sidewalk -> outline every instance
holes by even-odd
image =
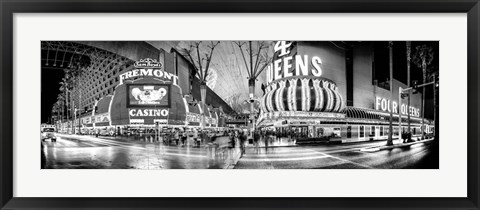
[[[416,144],[429,142],[434,140],[434,138],[430,138],[432,139],[428,139],[417,141],[406,143],[399,143],[388,146],[387,145],[368,147],[360,149],[360,151],[367,152],[374,152],[382,150],[386,150],[396,148],[405,147],[410,146]]]

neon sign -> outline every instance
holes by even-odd
[[[134,67],[135,65],[135,69],[126,72],[120,75],[119,76],[119,85],[123,84],[124,80],[137,78],[138,77],[144,77],[146,76],[159,78],[159,79],[171,81],[174,85],[178,84],[178,76],[175,75],[161,70],[162,66],[162,64],[154,59],[147,58],[142,60],[135,62]]]
[[[278,59],[274,61],[269,65],[267,67],[266,72],[267,80],[267,84],[279,79],[297,76],[307,76],[322,77],[322,68],[321,66],[322,62],[321,58],[317,56],[301,55],[290,56],[290,48],[292,44],[285,41],[279,41],[275,44],[274,51],[279,52]],[[309,68],[309,64],[311,64],[313,68]]]
[[[130,109],[129,111],[129,115],[132,117],[141,117],[146,116],[161,117],[165,117],[169,115],[169,110],[167,109]]]
[[[378,110],[390,112],[391,108],[393,108],[393,113],[398,113],[399,106],[398,105],[397,101],[393,101],[393,103],[390,102],[390,100],[384,98],[376,97],[375,104],[375,109]],[[408,115],[416,117],[420,117],[420,109],[410,106],[407,112],[407,107],[409,107],[405,104],[401,104],[400,108],[402,116],[403,115],[407,115],[407,113],[411,113]]]

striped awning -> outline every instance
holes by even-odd
[[[297,78],[279,81],[268,86],[261,101],[261,108],[263,112],[286,111],[298,111],[331,112],[341,112],[345,109],[346,103],[333,82],[315,78],[310,78]]]

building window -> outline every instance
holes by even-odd
[[[359,127],[359,138],[364,138],[365,136],[365,126],[361,125]]]
[[[334,137],[338,138],[341,137],[341,128],[340,127],[336,127],[334,128],[333,129],[333,133],[332,133]]]
[[[380,136],[383,136],[384,134],[384,127],[382,127],[384,126],[380,127]]]
[[[351,126],[347,126],[347,138],[351,138]]]

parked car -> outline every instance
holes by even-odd
[[[115,136],[115,130],[111,128],[102,128],[104,129],[99,129],[98,131],[98,135],[103,136]]]
[[[41,133],[41,141],[45,141],[45,139],[50,139],[52,142],[56,142],[56,135],[55,128],[42,128]]]

